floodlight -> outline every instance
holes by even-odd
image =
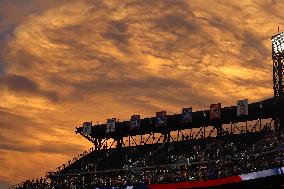
[[[280,97],[284,96],[283,90],[284,86],[284,82],[283,84],[284,78],[284,73],[283,75],[284,67],[284,32],[281,32],[271,37],[272,44],[272,48],[273,70],[273,80],[274,96],[276,97]]]
[[[284,52],[284,32],[282,32],[278,34],[277,35],[272,37],[271,42],[272,40],[273,49],[274,53],[278,54]]]

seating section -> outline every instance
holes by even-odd
[[[143,184],[148,185],[172,183],[202,181],[224,178],[284,166],[284,149],[283,151],[284,134],[283,130],[264,130],[259,132],[246,133],[235,135],[227,135],[216,138],[210,137],[205,139],[189,140],[167,143],[146,145],[113,149],[106,149],[98,151],[91,150],[87,153],[83,153],[79,158],[64,165],[54,173],[49,175],[49,178],[39,179],[31,181],[27,181],[19,185],[18,188],[98,188],[102,187],[136,185]]]

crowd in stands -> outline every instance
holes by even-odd
[[[144,183],[149,184],[166,183],[213,179],[226,177],[278,167],[284,167],[284,130],[271,130],[268,128],[258,132],[253,132],[236,135],[227,134],[221,137],[209,137],[204,139],[188,140],[176,142],[111,149],[106,149],[97,151],[91,150],[78,158],[49,175],[50,179],[39,179],[22,183],[14,188],[55,188],[90,188],[108,186],[116,186],[140,184]]]

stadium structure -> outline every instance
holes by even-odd
[[[44,178],[28,180],[10,188],[63,188],[84,188],[89,189],[106,188],[148,188],[152,189],[165,188],[276,188],[284,187],[284,99],[283,95],[284,47],[284,32],[272,36],[273,83],[274,97],[257,102],[249,103],[247,99],[238,100],[235,106],[221,108],[221,103],[211,104],[208,110],[192,112],[192,107],[186,107],[182,109],[181,114],[167,115],[165,111],[157,112],[155,117],[149,117],[140,119],[140,115],[132,115],[130,121],[120,121],[113,118],[107,120],[106,124],[93,125],[92,122],[84,122],[82,126],[76,128],[75,132],[93,143],[93,147],[67,162],[53,171],[49,171]]]

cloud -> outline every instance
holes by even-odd
[[[5,74],[7,75],[4,75],[0,76],[0,89],[3,90],[7,89],[8,90],[12,92],[21,93],[26,93],[29,95],[42,96],[54,102],[56,102],[58,99],[56,92],[43,90],[39,88],[38,84],[31,80],[23,76],[13,75]]]
[[[1,181],[0,179],[0,188],[4,189],[8,189],[10,186],[10,184],[4,181]]]
[[[5,70],[3,65],[0,63],[0,75],[4,74]]]
[[[109,26],[103,34],[102,34],[104,38],[110,39],[111,40],[119,46],[122,45],[127,45],[129,39],[131,34],[129,34],[128,29],[127,23],[122,21],[111,21],[109,24]]]
[[[9,137],[5,135],[1,134],[0,133],[0,138],[2,142],[0,146],[0,150],[21,152],[30,153],[37,153],[56,154],[70,156],[74,155],[74,151],[79,151],[83,149],[85,147],[81,146],[83,145],[73,144],[63,141],[49,141],[41,140],[39,144],[34,144],[22,140],[26,137]],[[37,137],[36,140],[40,140]]]
[[[55,135],[56,137],[58,134],[50,128],[44,127],[43,123],[40,122],[22,115],[17,115],[17,113],[12,113],[11,109],[0,107],[0,123],[2,132],[0,136],[1,141],[3,141],[0,145],[0,150],[8,150],[24,152],[46,152],[42,149],[48,149],[44,146],[48,143],[48,141],[43,139],[41,132],[45,132],[49,134],[54,136],[54,140],[49,142],[54,147],[54,153],[58,152],[56,150],[56,145],[61,146],[65,145],[61,140],[56,141]],[[73,144],[69,143],[66,144],[67,147]],[[52,153],[49,149],[46,153]],[[76,149],[75,144],[74,147],[73,149]]]
[[[179,113],[182,107],[193,106],[194,110],[207,109],[211,103],[222,102],[222,106],[231,106],[239,99],[248,98],[252,101],[272,96],[271,57],[270,35],[275,34],[277,27],[283,25],[282,12],[284,3],[271,1],[232,1],[228,2],[218,1],[185,1],[161,0],[157,1],[139,0],[121,2],[113,1],[11,1],[0,2],[0,110],[0,126],[3,131],[0,136],[1,141],[5,141],[0,147],[5,155],[0,164],[0,171],[8,165],[16,169],[16,165],[31,176],[40,175],[46,169],[50,169],[58,166],[73,155],[90,146],[82,137],[74,134],[74,128],[86,120],[103,122],[110,117],[117,117],[125,121],[133,114],[139,114],[143,117],[154,116],[156,111],[165,110],[169,113]],[[17,171],[10,169],[8,176],[0,175],[5,180],[12,182],[20,181]],[[39,162],[41,167],[32,166],[31,161]],[[17,163],[15,158],[23,157],[21,165]]]

